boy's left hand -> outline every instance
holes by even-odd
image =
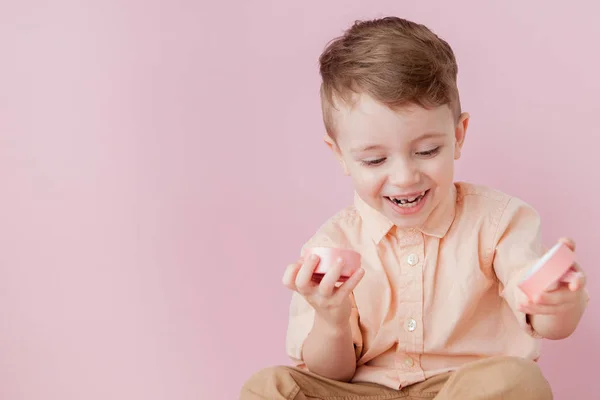
[[[574,263],[571,269],[579,274],[572,282],[568,283],[561,282],[557,287],[545,292],[535,301],[529,300],[520,305],[520,311],[530,315],[562,315],[568,312],[572,309],[576,309],[580,307],[584,293],[583,289],[585,288],[586,280],[582,270],[577,263]],[[573,251],[575,251],[575,244],[571,239],[562,238],[561,241],[567,245]]]

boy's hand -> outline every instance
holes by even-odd
[[[580,309],[584,295],[584,288],[586,283],[586,279],[580,267],[576,263],[570,268],[574,271],[579,273],[575,280],[569,283],[560,283],[557,287],[549,289],[545,292],[537,299],[527,301],[520,306],[521,311],[531,315],[541,315],[558,316],[563,315],[571,311]],[[561,239],[571,250],[575,251],[575,246],[574,242],[568,239]]]
[[[317,315],[330,326],[337,327],[348,323],[351,314],[352,304],[349,296],[364,275],[364,270],[360,268],[350,276],[348,280],[339,286],[335,284],[340,278],[343,262],[340,258],[326,273],[320,283],[314,282],[311,277],[319,262],[319,257],[314,254],[305,259],[301,259],[297,262],[288,266],[283,277],[283,282],[285,286],[303,296],[306,300],[315,310]]]

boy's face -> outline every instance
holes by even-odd
[[[361,95],[353,106],[339,104],[332,117],[336,133],[336,140],[327,137],[326,141],[340,162],[346,174],[350,176],[357,193],[366,203],[386,216],[400,228],[410,228],[422,225],[434,208],[449,194],[454,181],[454,160],[459,159],[468,123],[468,114],[462,114],[457,122],[448,105],[429,110],[414,105],[395,111],[365,95]]]

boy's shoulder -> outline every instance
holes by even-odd
[[[457,194],[457,217],[454,224],[458,231],[469,231],[478,229],[489,234],[482,237],[495,241],[509,230],[530,230],[536,233],[540,228],[541,223],[539,213],[533,206],[521,198],[498,189],[485,185],[466,182],[456,182]]]
[[[457,189],[457,204],[462,204],[463,208],[471,208],[477,206],[481,207],[490,211],[503,211],[509,207],[521,207],[532,208],[530,204],[525,201],[521,198],[490,186],[468,182],[459,181],[454,184]]]
[[[457,190],[457,201],[476,201],[493,204],[494,205],[499,205],[508,203],[513,196],[512,196],[507,193],[492,187],[486,185],[463,181],[459,181],[455,183]]]
[[[321,225],[304,246],[305,248],[309,246],[342,247],[350,248],[356,242],[361,235],[363,227],[361,215],[355,205],[353,204],[343,208],[331,216]]]

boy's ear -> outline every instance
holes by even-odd
[[[470,118],[470,115],[467,113],[462,113],[459,118],[458,122],[455,129],[455,140],[454,159],[457,160],[460,158],[462,149],[466,135],[467,130]]]
[[[342,168],[345,175],[349,175],[349,172],[346,164],[342,156],[341,151],[335,140],[329,136],[327,133],[324,137],[324,141],[333,153],[337,160],[340,164]]]

